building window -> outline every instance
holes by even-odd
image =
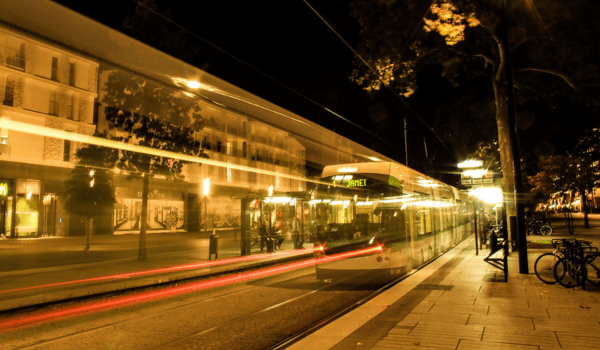
[[[11,40],[10,39],[7,48],[8,54],[6,58],[6,65],[10,67],[19,69],[24,70],[25,66],[25,43],[17,43]]]
[[[64,140],[63,155],[63,161],[68,162],[70,161],[71,155],[71,141],[69,140]]]
[[[247,143],[245,142],[243,142],[242,147],[243,158],[247,158]]]
[[[231,155],[232,153],[232,147],[231,142],[227,142],[226,145],[226,153],[227,155]]]
[[[5,90],[5,94],[3,102],[4,105],[9,106],[13,106],[14,96],[14,78],[10,77],[7,77],[6,80]]]
[[[74,96],[72,95],[66,98],[66,110],[67,118],[71,120],[75,119],[74,118],[73,107],[73,102]]]
[[[76,78],[76,67],[74,62],[70,62],[69,65],[69,85],[71,86],[75,86]]]
[[[8,130],[6,129],[0,129],[0,145],[7,145],[8,143]]]
[[[217,141],[216,150],[216,152],[220,153],[222,149],[222,145],[221,141]]]
[[[58,108],[57,93],[56,91],[52,91],[50,92],[49,103],[49,107],[48,114],[53,115],[58,115]]]
[[[51,80],[56,81],[58,81],[58,58],[56,57],[52,57],[51,70]]]

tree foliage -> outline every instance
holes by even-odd
[[[117,70],[109,73],[104,89],[105,93],[102,101],[105,105],[105,118],[117,131],[113,138],[120,141],[159,150],[164,150],[199,157],[207,157],[201,148],[196,136],[203,126],[203,121],[197,101],[183,92],[132,74]],[[142,211],[140,221],[140,259],[146,259],[145,238],[147,227],[149,177],[160,175],[169,179],[183,180],[183,166],[190,162],[145,153],[120,150],[115,163],[117,168],[127,171],[132,177],[142,177],[143,182],[142,197]]]
[[[588,24],[597,29],[596,20],[587,16],[583,22],[580,16],[590,9],[597,14],[598,7],[592,0],[578,0],[566,2],[558,0],[522,0],[518,1],[448,0],[429,2],[355,0],[353,4],[353,13],[360,25],[360,40],[357,50],[361,58],[356,60],[351,79],[366,90],[373,91],[384,87],[392,89],[399,95],[410,96],[419,88],[416,73],[432,66],[438,67],[440,75],[456,87],[484,78],[491,83],[495,105],[495,119],[506,192],[512,193],[515,185],[513,147],[510,135],[512,126],[510,115],[511,106],[508,102],[512,96],[508,84],[507,65],[514,62],[514,84],[518,102],[536,98],[549,101],[568,90],[573,95],[583,96],[582,89],[587,86],[591,92],[599,80],[598,60],[592,59],[600,46],[594,35],[589,35],[587,41],[571,40],[566,51],[563,38],[581,33],[592,34],[584,27]],[[573,52],[584,52],[575,58]],[[508,3],[505,13],[503,6]],[[454,134],[454,138],[462,136]]]

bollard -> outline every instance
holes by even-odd
[[[218,237],[216,234],[216,229],[213,229],[213,231],[209,238],[209,260],[211,260],[213,253],[215,256],[215,260],[218,259]]]
[[[274,240],[272,238],[268,238],[266,239],[267,253],[273,253],[274,247]]]

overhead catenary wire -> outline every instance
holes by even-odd
[[[283,83],[241,59],[231,54],[223,49],[203,38],[197,34],[169,18],[157,12],[153,9],[147,6],[138,0],[132,0],[134,3],[173,25],[189,34],[222,53],[274,82],[306,100],[318,107],[364,132],[368,133],[370,135],[396,151],[400,153],[400,151],[396,147],[369,130],[364,128],[330,109],[317,102],[298,91]]]
[[[394,94],[393,95],[400,100],[405,107],[435,136],[444,148],[448,151],[449,155],[456,160],[454,153],[450,150],[435,131],[406,101],[402,96],[398,94],[390,87],[386,84],[381,84]],[[303,1],[323,22],[352,52],[367,68],[377,75],[376,69],[371,65],[340,35],[316,9],[305,0]],[[433,0],[432,1],[426,13],[421,18],[421,23],[430,10],[432,5],[437,1]],[[406,44],[406,46],[416,32],[416,26]]]

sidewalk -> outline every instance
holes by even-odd
[[[600,349],[600,288],[592,286],[586,290],[565,288],[557,284],[547,285],[538,280],[533,270],[535,259],[548,249],[528,249],[529,274],[519,274],[518,254],[512,252],[509,257],[509,277],[506,283],[500,270],[484,262],[485,250],[475,255],[474,239],[470,238],[431,264],[369,302],[291,346],[290,350],[314,349],[460,349],[578,349],[591,348]]]

